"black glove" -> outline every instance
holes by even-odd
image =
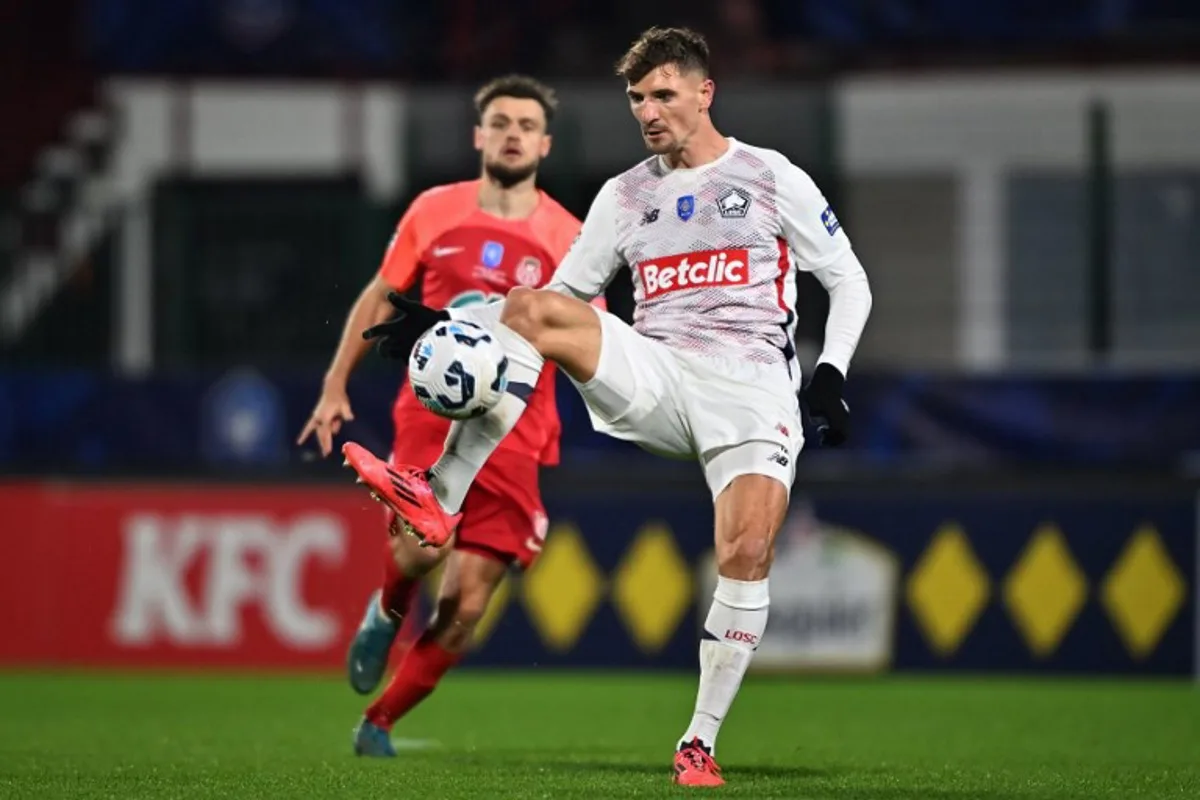
[[[387,298],[396,309],[396,316],[385,322],[374,326],[363,332],[363,338],[367,340],[378,339],[376,348],[381,356],[391,359],[407,360],[420,336],[440,321],[449,320],[450,316],[446,311],[433,309],[408,299],[396,292],[388,292]]]
[[[842,396],[845,378],[837,368],[827,363],[819,363],[814,370],[812,378],[802,392],[802,397],[807,409],[810,420],[817,429],[821,446],[837,447],[845,442],[849,431],[849,409]]]

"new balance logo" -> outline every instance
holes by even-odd
[[[646,225],[657,221],[659,214],[659,209],[656,208],[645,212],[644,213],[641,219],[641,225]]]
[[[786,468],[789,464],[790,460],[788,455],[781,445],[780,449],[773,453],[768,458],[768,460],[781,466]]]

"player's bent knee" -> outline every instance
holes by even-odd
[[[716,556],[719,575],[740,580],[759,580],[767,576],[774,551],[767,531],[756,526],[746,526],[732,531],[717,540],[716,547]]]
[[[730,477],[728,483],[716,498],[715,511],[717,525],[716,544],[718,560],[731,567],[756,568],[770,563],[772,540],[786,513],[788,498],[787,485],[775,476],[747,472]],[[769,446],[765,448],[747,446],[730,452],[735,457],[739,451],[758,456],[755,461],[765,461],[775,450]],[[710,461],[710,469],[718,464],[718,458]],[[739,467],[736,458],[731,467]],[[739,577],[723,572],[728,577]]]
[[[536,347],[544,330],[550,323],[551,312],[542,292],[524,287],[516,287],[507,296],[501,318],[501,322],[524,338]]]
[[[459,628],[473,630],[483,617],[486,607],[481,605],[464,603],[458,608],[454,618],[454,625]]]
[[[518,286],[507,295],[501,321],[540,350],[554,334],[591,325],[598,325],[593,311],[582,301],[548,290],[535,290]]]
[[[517,288],[510,292],[500,321],[527,341],[546,359],[554,362],[578,382],[585,383],[594,376],[598,368],[601,345],[601,323],[596,311],[583,301],[551,291]]]

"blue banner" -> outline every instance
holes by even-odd
[[[1175,469],[1200,455],[1200,374],[1124,377],[966,378],[858,373],[846,384],[854,431],[848,447],[837,451],[806,450],[802,466],[840,458],[872,466],[915,463],[1001,467],[1029,465]],[[193,470],[239,465],[245,468],[277,470],[287,463],[319,472],[327,467],[310,464],[302,452],[264,446],[212,449],[214,431],[233,430],[213,415],[241,413],[235,407],[215,408],[213,394],[233,376],[251,374],[238,367],[227,371],[175,373],[134,380],[88,370],[0,371],[0,468],[28,470]],[[298,433],[314,404],[320,388],[320,372],[265,370],[253,373],[261,408],[254,415],[277,442],[278,430]],[[386,453],[391,444],[391,405],[400,377],[374,362],[350,383],[350,397],[357,417],[344,434],[377,452]],[[593,433],[577,391],[561,376],[557,397],[563,422],[564,463],[586,463],[597,457],[655,461],[631,446]]]
[[[1034,483],[1010,490],[934,488],[910,491],[868,487],[798,493],[780,540],[772,576],[771,622],[760,648],[759,666],[771,669],[940,670],[1058,673],[1190,675],[1195,665],[1196,499],[1190,490],[1145,493],[1098,484],[1067,489],[1042,488]],[[544,554],[528,575],[511,578],[485,626],[480,648],[470,659],[475,665],[546,665],[693,668],[699,624],[711,596],[712,517],[704,489],[697,490],[578,494],[550,493],[546,499],[553,523]]]
[[[104,70],[124,72],[185,72],[290,73],[314,71],[334,72],[340,69],[377,69],[398,63],[408,39],[404,23],[414,14],[422,21],[420,5],[379,0],[184,0],[148,4],[126,0],[89,0],[84,18],[85,43],[94,62]]]

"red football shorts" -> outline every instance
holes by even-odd
[[[466,494],[454,545],[456,549],[481,554],[525,569],[530,566],[541,552],[548,529],[548,520],[540,495],[538,461],[527,456],[498,448],[489,459]],[[410,438],[395,443],[392,455],[393,463],[425,467],[431,466],[440,456],[444,439],[440,438],[435,442],[416,442]],[[389,509],[387,523],[391,523],[391,513]]]

